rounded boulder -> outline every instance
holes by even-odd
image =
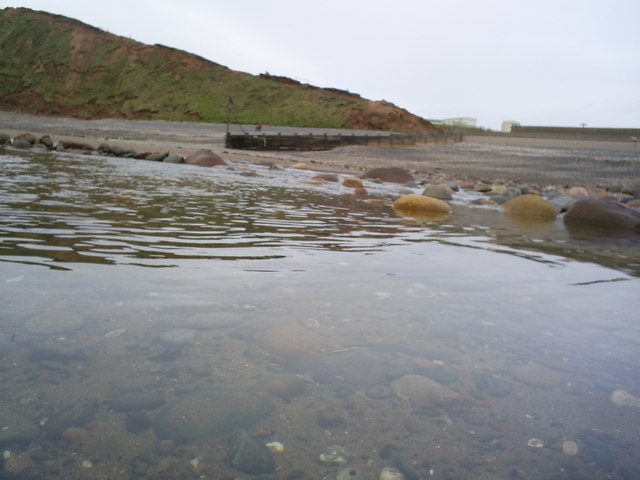
[[[189,394],[172,404],[167,406],[159,413],[154,422],[154,429],[158,438],[162,440],[172,440],[177,444],[184,444],[209,435],[218,435],[228,433],[238,428],[250,428],[256,422],[270,415],[275,407],[271,401],[255,393],[233,388],[217,387]]]
[[[640,234],[640,212],[614,201],[587,198],[576,201],[566,214],[563,219],[565,226],[571,230],[585,229],[613,233],[627,232],[631,233],[635,232]]]
[[[406,216],[412,213],[423,213],[448,214],[451,210],[451,208],[445,201],[435,198],[417,194],[410,194],[399,198],[393,202],[393,209],[402,216]]]
[[[552,220],[555,219],[557,214],[556,209],[553,204],[547,200],[537,195],[531,194],[525,194],[513,198],[502,205],[502,211],[507,214],[513,216],[526,216]]]
[[[210,167],[222,165],[223,166],[228,164],[219,156],[212,152],[208,150],[200,150],[191,154],[184,159],[184,163],[187,164]]]
[[[398,167],[377,167],[367,171],[359,177],[363,179],[370,179],[379,180],[384,182],[397,183],[407,183],[415,181],[414,177],[405,169]]]
[[[437,185],[431,185],[427,186],[423,192],[423,195],[434,198],[444,200],[451,200],[453,197],[453,190],[446,185],[439,184]]]

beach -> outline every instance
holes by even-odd
[[[285,167],[304,162],[312,170],[358,175],[368,169],[381,166],[396,166],[409,170],[418,180],[432,182],[481,182],[491,184],[523,184],[559,188],[582,186],[590,190],[606,190],[613,193],[640,194],[640,156],[633,142],[612,142],[568,140],[541,138],[524,138],[486,135],[478,136],[467,135],[462,143],[446,145],[419,145],[403,147],[381,147],[349,146],[326,151],[246,151],[225,149],[224,142],[227,125],[183,122],[108,119],[88,120],[28,115],[0,111],[0,132],[13,136],[27,132],[36,136],[49,135],[54,142],[62,140],[83,143],[97,148],[99,144],[106,143],[139,152],[165,152],[185,156],[200,149],[209,149],[230,163],[275,163]],[[360,131],[265,126],[263,132],[267,134],[282,134],[364,133]],[[231,125],[231,133],[254,133],[255,125]]]

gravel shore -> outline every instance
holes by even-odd
[[[198,149],[210,149],[231,162],[243,161],[260,163],[271,162],[287,165],[304,161],[314,170],[357,174],[375,166],[399,166],[412,171],[417,178],[435,181],[482,181],[487,183],[524,184],[544,186],[583,186],[589,189],[605,189],[615,192],[640,193],[640,154],[632,142],[606,142],[490,136],[467,136],[462,143],[447,145],[420,145],[396,148],[352,146],[317,152],[253,152],[224,149],[226,125],[182,122],[154,121],[132,121],[112,119],[88,120],[27,115],[0,111],[0,132],[12,135],[28,132],[37,136],[48,134],[54,141],[61,140],[83,142],[95,147],[104,142],[139,151],[165,151],[185,156]],[[265,133],[335,133],[341,131],[325,129],[297,129],[267,126]],[[255,126],[247,125],[242,127],[233,125],[232,133],[252,132]],[[360,133],[346,130],[342,134]]]

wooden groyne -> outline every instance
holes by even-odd
[[[381,146],[386,147],[409,146],[420,144],[445,144],[461,142],[463,138],[461,133],[432,134],[411,134],[405,133],[391,134],[353,135],[307,134],[303,135],[295,134],[291,135],[277,134],[226,134],[225,139],[225,148],[245,150],[329,150],[337,147],[357,145],[364,146]]]

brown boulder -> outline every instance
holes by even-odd
[[[515,197],[502,205],[502,211],[507,214],[513,216],[527,216],[547,219],[552,220],[556,218],[557,213],[555,207],[547,200],[537,195],[530,194],[526,194]]]
[[[414,374],[410,374],[399,378],[391,382],[391,388],[395,395],[408,402],[415,407],[425,407],[433,405],[443,407],[451,405],[462,401],[462,397],[456,392],[426,377]]]
[[[349,177],[343,180],[342,184],[343,186],[351,188],[361,188],[363,187],[363,183],[361,179],[356,177]]]
[[[640,213],[617,202],[606,200],[597,200],[588,198],[577,201],[564,216],[564,223],[567,228],[571,230],[597,230],[603,232],[617,233],[624,232],[633,232],[640,233]]]
[[[227,165],[227,163],[219,156],[210,151],[206,150],[200,150],[191,154],[184,159],[184,163],[194,165],[205,166],[209,167],[212,166]]]
[[[405,169],[398,167],[378,167],[369,170],[360,176],[360,178],[367,179],[373,179],[393,183],[407,183],[415,181],[414,177]]]
[[[329,182],[337,182],[339,181],[339,177],[335,174],[331,173],[320,173],[322,174],[318,174],[313,177],[312,176],[312,180],[319,180]]]
[[[417,194],[409,194],[395,200],[393,207],[396,212],[401,216],[414,216],[411,214],[420,213],[428,213],[447,214],[451,211],[451,207],[446,202],[442,200]]]

